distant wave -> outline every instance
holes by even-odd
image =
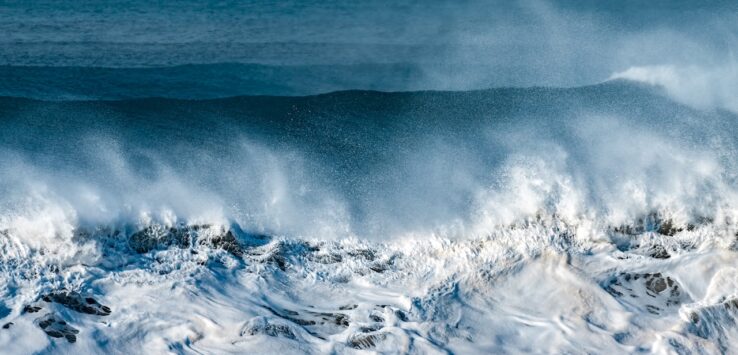
[[[729,61],[724,64],[710,67],[693,65],[689,66],[662,65],[656,66],[632,67],[624,71],[613,74],[611,79],[624,79],[661,86],[677,101],[702,109],[718,109],[729,110],[735,113],[738,111],[738,64],[734,61]]]
[[[308,95],[350,89],[401,91],[415,90],[430,82],[424,70],[417,65],[394,63],[331,65],[272,65],[224,63],[161,67],[116,68],[73,66],[0,66],[0,81],[14,84],[0,86],[0,96],[25,97],[44,100],[74,100],[123,99],[157,97],[188,99],[206,99],[245,95]]]

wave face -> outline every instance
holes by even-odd
[[[619,82],[574,89],[502,89],[467,92],[386,93],[353,91],[306,97],[244,97],[210,100],[143,99],[139,100],[50,102],[13,98],[2,99],[3,128],[4,204],[15,210],[32,195],[70,209],[77,220],[87,223],[105,224],[145,217],[161,222],[170,218],[210,222],[211,217],[263,233],[309,237],[353,235],[364,238],[392,238],[399,235],[436,233],[445,237],[487,234],[490,229],[536,215],[554,216],[573,224],[585,220],[599,221],[605,226],[622,224],[653,213],[665,214],[683,224],[706,218],[727,222],[734,217],[732,198],[735,178],[735,115],[725,112],[701,112],[674,103],[651,89]]]
[[[736,157],[738,116],[728,111],[694,109],[671,100],[658,89],[621,80],[598,85],[566,89],[533,88],[448,92],[406,92],[346,91],[314,96],[245,96],[217,99],[146,98],[121,100],[47,101],[17,97],[0,97],[0,277],[2,289],[0,344],[11,352],[62,351],[116,352],[122,349],[150,352],[348,352],[356,350],[409,353],[536,351],[543,348],[558,352],[735,352],[738,310]]]

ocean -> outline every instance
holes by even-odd
[[[736,15],[734,4],[603,2],[593,6],[564,1],[480,2],[285,2],[187,1],[179,3],[10,1],[0,5],[0,227],[0,353],[399,353],[403,354],[496,353],[730,353],[738,351],[738,69],[734,55]]]

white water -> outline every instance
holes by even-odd
[[[549,350],[555,352],[634,352],[641,349],[657,353],[669,353],[680,347],[706,353],[735,351],[735,321],[738,309],[726,305],[737,297],[738,270],[735,263],[735,227],[709,225],[667,237],[648,232],[634,237],[641,246],[620,252],[603,233],[598,240],[580,237],[561,222],[536,222],[501,230],[486,238],[454,241],[440,238],[406,239],[380,244],[347,239],[335,242],[278,240],[250,249],[242,259],[218,250],[196,247],[197,255],[186,249],[171,248],[135,257],[118,250],[98,246],[106,231],[84,243],[74,243],[75,256],[57,274],[48,268],[69,249],[47,252],[44,256],[31,250],[15,237],[3,238],[4,264],[15,268],[3,270],[7,306],[14,310],[7,318],[16,324],[0,334],[5,351],[13,353],[37,351],[221,353],[257,352],[354,352],[351,339],[369,334],[379,336],[368,350],[396,353],[496,352]],[[67,316],[73,326],[82,330],[75,345],[48,338],[33,324],[34,314],[17,314],[21,304],[34,304],[37,291],[81,287],[112,308],[112,315],[104,317],[80,314],[55,304],[35,301],[47,310]],[[610,279],[624,274],[660,273],[676,282],[683,295],[677,306],[665,307],[666,296],[651,298],[641,280],[627,285],[635,296],[616,297],[605,291]],[[295,320],[320,320],[318,313],[343,314],[349,318],[349,326],[337,326],[331,321],[310,326]],[[647,255],[652,245],[664,245],[671,255],[670,259],[655,259]],[[258,324],[282,325],[290,335],[259,332]],[[273,254],[286,258],[285,271],[269,259]],[[372,261],[357,251],[371,249],[376,255]],[[647,305],[659,307],[658,315],[646,311]],[[706,332],[693,330],[704,325]],[[701,318],[693,323],[693,313]],[[23,276],[35,270],[36,276]]]

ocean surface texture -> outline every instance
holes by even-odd
[[[440,354],[593,353],[738,354],[738,2],[521,0],[517,1],[251,1],[6,1],[0,2],[0,354],[244,354]]]

